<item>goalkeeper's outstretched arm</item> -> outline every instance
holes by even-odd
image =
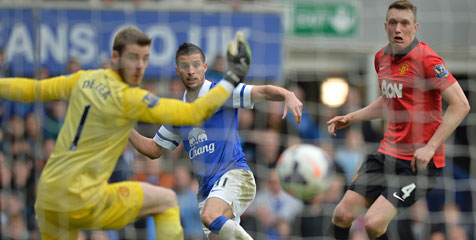
[[[0,99],[8,99],[14,101],[27,102],[40,101],[63,100],[68,100],[71,92],[74,85],[84,71],[80,71],[72,75],[66,76],[59,76],[39,81],[39,80],[24,78],[4,78],[0,79]]]
[[[157,103],[153,106],[143,104],[135,105],[137,108],[128,109],[127,114],[128,115],[141,121],[155,124],[159,124],[181,126],[196,126],[200,125],[213,114],[226,102],[234,88],[233,85],[226,81],[222,81],[206,94],[195,101],[191,103],[184,102],[176,99],[162,98],[157,98]],[[129,101],[139,102],[142,99],[137,99],[138,94],[130,93],[132,94],[127,94],[129,99],[133,98],[135,99]],[[142,98],[146,98],[148,93],[142,89]],[[128,105],[126,102],[124,106]]]

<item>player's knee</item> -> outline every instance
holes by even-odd
[[[169,207],[173,207],[178,206],[178,203],[176,194],[173,190],[169,189],[164,189],[164,194],[160,196],[166,199],[166,205]]]
[[[145,196],[144,203],[145,207],[148,206],[151,208],[156,209],[155,212],[161,212],[169,208],[173,207],[178,206],[177,196],[173,190],[166,188],[162,187],[158,187],[147,183],[141,183],[143,187]]]
[[[385,233],[387,229],[387,226],[382,222],[374,218],[364,218],[364,226],[368,235],[370,239],[375,239],[379,237]]]
[[[343,228],[348,227],[351,225],[355,218],[351,212],[352,211],[348,211],[342,208],[336,208],[332,219],[332,223],[336,225],[336,226],[343,227]]]

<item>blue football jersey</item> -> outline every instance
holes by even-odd
[[[185,148],[192,163],[193,169],[198,179],[200,188],[197,196],[199,201],[205,199],[208,195],[215,182],[228,171],[234,169],[243,169],[250,170],[241,147],[238,131],[238,108],[243,108],[252,109],[254,104],[251,100],[251,93],[252,85],[239,84],[234,90],[231,98],[210,118],[202,126],[184,126],[180,127],[174,126],[162,126],[158,131],[154,137],[154,141],[165,149],[174,150],[182,140]],[[206,79],[200,90],[198,97],[201,97],[217,84]],[[184,92],[183,101],[187,101],[187,92]]]

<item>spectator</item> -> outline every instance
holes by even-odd
[[[35,161],[41,159],[42,157],[41,153],[43,138],[41,131],[41,123],[37,115],[33,113],[31,113],[26,116],[25,123],[25,139],[32,151],[32,157],[33,157]]]
[[[132,176],[132,180],[137,181],[141,181],[148,182],[155,185],[168,188],[172,188],[174,185],[174,179],[171,174],[167,172],[162,170],[161,162],[160,159],[152,160],[146,159],[142,156],[138,156],[145,165],[144,172],[139,172]]]
[[[294,116],[288,115],[286,119],[287,125],[287,133],[296,133],[295,135],[299,136],[304,142],[311,143],[317,143],[319,140],[319,130],[318,125],[316,121],[315,116],[311,115],[304,104],[302,112],[302,116],[300,124],[295,124]],[[295,93],[297,98],[303,103],[306,101],[304,92],[302,88],[298,86],[294,86],[289,90]]]
[[[396,218],[396,235],[394,232],[393,235],[399,239],[411,240],[424,239],[430,239],[430,231],[429,214],[428,207],[425,201],[417,201],[408,211],[404,212]],[[393,231],[395,229],[390,228],[389,231]],[[390,227],[395,227],[391,225],[390,225]]]
[[[91,231],[89,240],[109,240],[109,238],[107,232],[108,231],[100,230],[93,230],[95,231]]]
[[[2,189],[2,191],[10,190],[12,182],[12,173],[10,163],[10,161],[8,161],[3,153],[3,152],[0,151],[0,189]],[[3,205],[0,206],[1,208]]]
[[[296,220],[293,228],[294,228],[295,235],[305,238],[313,239],[314,238],[324,237],[327,229],[331,222],[332,212],[338,201],[342,197],[345,187],[345,175],[337,173],[332,180],[327,190],[305,202],[306,204]]]
[[[133,147],[128,143],[127,143],[125,148],[118,160],[111,176],[109,180],[109,183],[119,182],[128,180],[134,175],[134,171],[131,166],[133,165],[137,154]]]
[[[25,155],[32,156],[32,152],[33,152],[31,147],[28,143],[25,138],[25,123],[22,117],[18,115],[14,115],[7,124],[8,134],[7,132],[10,142],[10,152],[6,152],[14,157],[14,158],[21,157]]]
[[[42,138],[42,136],[40,132],[40,121],[37,116],[33,113],[31,113],[26,116],[25,123],[25,135],[29,143],[32,144]]]
[[[9,217],[7,226],[5,229],[5,235],[6,239],[20,240],[25,239],[29,239],[29,234],[27,230],[24,218],[20,215],[13,215]]]
[[[83,68],[80,62],[77,58],[70,58],[67,63],[65,71],[65,74],[70,74],[75,73]]]
[[[276,132],[281,132],[282,124],[283,124],[282,117],[283,108],[284,108],[283,102],[269,101],[267,103],[267,114],[266,118],[267,128],[272,130]]]
[[[257,146],[257,167],[262,166],[266,168],[262,169],[255,169],[259,172],[266,172],[268,168],[274,168],[281,152],[281,140],[280,134],[273,130],[269,129],[264,131],[256,132],[255,135],[256,139],[259,139]],[[256,176],[257,179],[260,179],[260,176]]]
[[[2,192],[2,212],[4,219],[2,219],[2,232],[0,236],[9,239],[19,239],[17,240],[25,239],[29,239],[24,217],[23,218],[24,208],[24,200],[21,195],[16,192],[8,193]]]
[[[255,201],[252,205],[259,225],[259,229],[265,229],[267,235],[276,238],[276,236],[285,237],[287,236],[279,235],[284,233],[289,234],[288,228],[290,228],[290,224],[294,221],[297,214],[303,210],[303,203],[299,200],[286,193],[281,187],[276,169],[269,169],[268,176],[266,184],[258,192]]]
[[[1,46],[0,49],[0,78],[10,77],[10,70],[5,61],[6,57],[5,55],[5,51]]]
[[[46,67],[44,66],[40,68],[37,73],[37,79],[43,80],[44,79],[50,78],[51,76],[49,69]]]
[[[195,181],[192,181],[191,171],[185,166],[179,166],[174,169],[174,181],[175,179],[174,189],[176,193],[178,202],[180,209],[181,222],[184,230],[184,236],[186,240],[198,240],[203,239],[204,236],[202,228],[202,224],[200,218],[200,214],[198,210],[198,202],[196,197],[197,191],[198,186],[192,186],[199,184]]]
[[[213,82],[217,82],[221,80],[222,79],[225,72],[226,64],[225,59],[226,58],[222,55],[219,54],[215,56],[210,69],[208,69],[205,75],[206,75],[206,79]]]
[[[4,137],[4,132],[2,128],[0,126],[0,151],[4,151],[4,141],[3,143]]]
[[[143,155],[139,155],[135,161],[141,166],[142,170],[134,174],[130,179],[134,181],[147,182],[159,186],[167,188],[172,188],[174,184],[174,180],[172,175],[162,170],[161,165],[160,159],[154,160],[146,159]],[[155,227],[154,222],[152,217],[148,217],[139,219],[133,224],[137,230],[137,239],[148,239],[155,236]]]
[[[49,102],[46,107],[46,109],[43,120],[44,134],[45,139],[56,139],[63,124],[66,113],[67,107],[65,102],[61,101],[52,101],[54,102]]]
[[[254,130],[254,124],[255,118],[253,110],[241,108],[239,110],[238,119],[239,117],[238,123],[239,135],[241,140],[241,145],[243,152],[247,158],[247,162],[251,169],[255,172],[256,166],[256,145],[257,137]]]
[[[51,139],[45,139],[43,142],[43,146],[42,150],[43,150],[42,154],[42,158],[38,161],[37,160],[35,166],[36,170],[41,171],[46,163],[46,162],[48,158],[51,154],[53,152],[56,141],[57,140]]]
[[[112,63],[110,58],[106,58],[101,61],[101,64],[100,68],[105,69],[110,69],[112,67]]]
[[[437,240],[454,239],[463,240],[474,239],[469,237],[468,231],[473,226],[466,226],[461,223],[461,211],[456,204],[452,204],[446,203],[441,212],[443,220],[441,224],[437,224],[433,227],[431,235],[429,240]]]
[[[364,144],[363,137],[360,129],[350,128],[345,133],[344,144],[337,144],[337,148],[334,155],[335,162],[341,166],[342,166],[345,173],[346,179],[346,183],[350,184],[358,169],[365,158],[366,154],[365,149],[361,148]]]
[[[13,162],[13,167],[12,171],[13,175],[13,187],[17,190],[21,191],[25,191],[28,186],[27,186],[28,181],[31,176],[31,172],[32,170],[33,164],[31,159],[15,159]],[[34,188],[33,184],[35,182],[31,181],[31,187]],[[32,203],[34,202],[34,198],[32,198]]]

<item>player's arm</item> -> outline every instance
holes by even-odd
[[[160,158],[163,152],[164,148],[159,145],[151,138],[146,137],[137,132],[135,129],[133,129],[129,138],[129,140],[135,149],[141,153],[142,154],[150,158],[151,159],[155,159]]]
[[[382,95],[373,102],[364,108],[358,110],[347,114],[343,116],[337,116],[333,118],[327,122],[328,126],[328,131],[331,136],[336,136],[335,131],[349,126],[351,123],[371,120],[384,117],[384,101]]]
[[[262,85],[258,86],[254,86],[251,90],[251,98],[252,102],[258,102],[266,100],[271,101],[285,101],[285,106],[282,118],[283,119],[286,117],[288,110],[291,111],[294,116],[296,123],[300,123],[302,115],[302,111],[303,105],[295,95],[294,93],[283,88],[271,85]]]
[[[441,123],[433,135],[425,146],[416,150],[413,159],[418,161],[412,161],[412,168],[414,171],[415,165],[419,169],[424,169],[433,156],[437,148],[443,144],[470,111],[470,105],[463,91],[458,82],[454,82],[451,86],[446,89],[441,93],[443,98],[448,104],[448,106],[444,115]]]
[[[60,100],[68,100],[72,89],[82,72],[81,70],[78,73],[67,76],[61,76],[40,80],[24,78],[4,78],[0,79],[0,98],[23,102],[43,101]]]
[[[158,98],[140,89],[130,89],[131,92],[124,94],[123,103],[125,107],[127,115],[134,119],[145,122],[156,124],[180,126],[196,126],[200,125],[220,108],[226,101],[235,87],[227,81],[221,81],[219,84],[203,96],[191,103],[184,102],[176,99],[162,98]]]
[[[227,51],[227,60],[229,68],[221,82],[206,94],[196,100],[192,103],[186,103],[178,100],[165,98],[149,101],[150,97],[146,99],[147,104],[147,108],[142,107],[137,105],[137,99],[134,99],[138,94],[124,94],[126,101],[122,103],[126,110],[126,115],[130,116],[141,121],[158,124],[181,126],[196,126],[200,125],[217,111],[226,101],[233,91],[234,87],[241,83],[248,72],[251,61],[251,54],[249,46],[242,32],[237,32],[236,41],[229,43]]]

